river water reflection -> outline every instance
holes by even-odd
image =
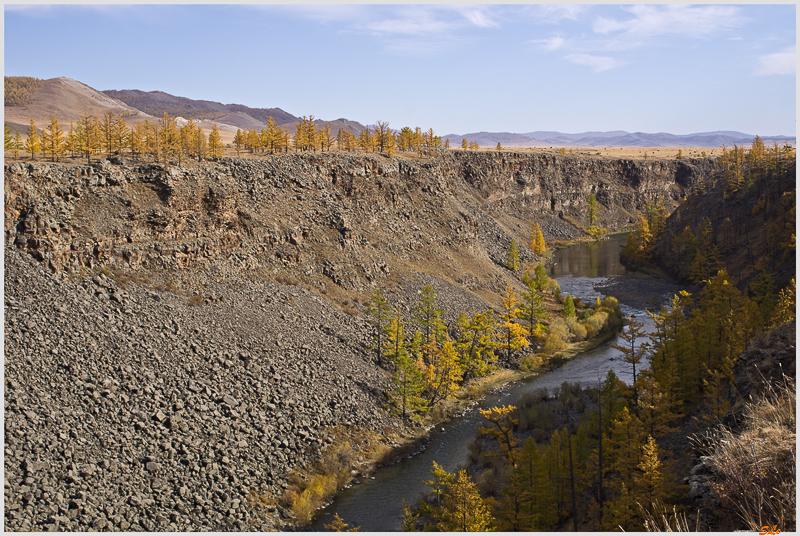
[[[380,468],[374,473],[374,477],[341,492],[331,505],[322,510],[310,530],[324,530],[323,525],[331,522],[335,512],[350,526],[359,526],[363,532],[400,531],[403,499],[410,505],[415,504],[427,490],[424,481],[429,479],[433,461],[437,461],[446,471],[453,472],[466,463],[468,458],[468,445],[475,437],[477,427],[484,424],[484,420],[474,408],[464,416],[438,427],[431,434],[431,441],[424,452],[394,465]],[[591,285],[610,276],[624,275],[625,270],[619,261],[619,254],[625,243],[626,234],[590,244],[579,245],[555,252],[553,265],[549,267],[550,277],[558,280],[563,294],[569,293],[591,304],[599,294]],[[484,410],[497,405],[513,405],[518,398],[527,392],[544,387],[550,390],[558,387],[565,381],[597,385],[611,368],[623,380],[630,383],[632,376],[629,364],[625,363],[620,352],[608,346],[603,345],[574,359],[555,371],[509,385],[485,398],[478,406]],[[646,331],[652,330],[652,322],[645,312],[621,303],[622,310],[627,315],[635,315],[639,321],[644,321]]]

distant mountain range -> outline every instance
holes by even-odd
[[[187,119],[194,119],[204,130],[210,130],[215,123],[223,133],[235,133],[237,129],[260,130],[271,116],[278,125],[288,128],[293,135],[299,118],[279,108],[253,108],[239,104],[223,104],[218,102],[174,96],[161,91],[121,90],[99,91],[65,76],[42,81],[26,106],[4,106],[4,119],[11,128],[25,134],[32,118],[41,129],[53,115],[68,127],[69,121],[75,121],[84,113],[101,115],[108,111],[122,116],[129,125],[144,119],[155,120],[164,113]],[[464,134],[448,134],[442,139],[449,139],[451,147],[460,147],[464,138],[483,147],[494,147],[499,143],[505,147],[714,147],[750,144],[756,135],[733,131],[719,131],[682,135],[663,133],[631,133],[619,131],[588,132],[573,134],[550,131],[537,131],[525,133],[493,132],[479,132]],[[360,123],[343,118],[328,121],[334,134],[341,128],[349,130],[357,135],[366,127]],[[765,144],[796,145],[795,136],[762,136]],[[315,124],[322,128],[327,121],[316,119]],[[397,129],[405,125],[390,125]]]
[[[460,146],[463,139],[476,142],[483,147],[494,147],[499,143],[506,147],[713,147],[740,145],[749,145],[756,135],[733,131],[720,131],[682,135],[677,135],[666,133],[629,133],[624,131],[592,132],[569,134],[552,131],[538,131],[522,134],[482,132],[472,133],[462,135],[450,134],[443,137],[450,140],[450,146]],[[761,136],[765,144],[770,145],[774,142],[781,146],[786,143],[796,146],[796,138],[785,136]]]

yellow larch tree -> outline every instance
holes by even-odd
[[[215,122],[212,128],[212,130],[208,138],[208,147],[209,155],[213,158],[219,158],[223,156],[223,146],[218,128]]]
[[[532,233],[530,244],[530,249],[536,254],[541,256],[545,253],[546,249],[546,245],[541,228],[538,222],[534,226]]]
[[[27,138],[25,144],[25,150],[31,154],[31,158],[35,160],[35,155],[41,151],[40,138],[33,119],[31,119],[29,128],[27,134]]]
[[[50,122],[46,136],[46,147],[43,147],[43,152],[50,152],[53,161],[57,162],[59,157],[64,151],[65,138],[63,130],[59,125],[58,121],[55,117],[51,115]],[[45,139],[45,134],[43,131],[43,139]]]
[[[498,346],[506,350],[506,357],[510,361],[512,354],[521,348],[529,346],[529,342],[526,337],[527,331],[520,325],[514,321],[520,315],[520,310],[518,307],[520,301],[512,287],[508,287],[505,295],[501,297],[501,312],[498,313],[499,321],[496,325],[498,341]]]

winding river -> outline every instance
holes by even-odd
[[[474,406],[465,416],[439,426],[431,431],[429,443],[425,451],[391,466],[379,468],[373,476],[339,493],[333,502],[322,510],[310,527],[311,530],[324,530],[323,525],[331,522],[335,512],[350,526],[360,526],[361,531],[378,532],[400,530],[404,498],[408,505],[415,504],[427,491],[424,481],[429,479],[433,461],[437,461],[446,471],[453,472],[468,461],[468,445],[475,437],[477,427],[486,423]],[[549,275],[560,283],[562,294],[570,293],[591,304],[599,293],[593,289],[593,284],[611,276],[622,276],[626,269],[619,263],[619,254],[625,243],[626,234],[594,243],[578,245],[555,252],[554,264],[549,267]],[[508,385],[486,397],[477,407],[485,409],[498,405],[514,404],[517,399],[527,392],[544,387],[550,390],[560,386],[564,381],[579,382],[583,385],[598,384],[610,368],[626,383],[632,379],[630,367],[622,358],[622,353],[605,344],[570,361],[554,371]],[[634,315],[645,324],[646,331],[652,329],[652,321],[644,312],[622,302],[621,307],[625,315]]]

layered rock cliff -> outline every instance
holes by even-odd
[[[546,239],[571,238],[581,233],[568,223],[582,222],[587,194],[594,193],[601,205],[599,225],[618,230],[630,222],[647,201],[662,199],[673,205],[709,168],[707,161],[635,162],[491,153],[448,153],[424,162],[374,156],[315,155],[285,155],[261,160],[239,159],[183,167],[152,164],[117,165],[104,161],[81,167],[46,164],[9,164],[5,171],[5,227],[7,244],[22,248],[54,270],[89,268],[163,270],[183,272],[257,273],[264,277],[287,272],[321,289],[331,282],[352,291],[363,291],[391,278],[392,271],[414,270],[487,281],[503,262],[511,237],[526,245],[534,222],[542,219]],[[523,248],[523,257],[533,260],[533,254]]]

